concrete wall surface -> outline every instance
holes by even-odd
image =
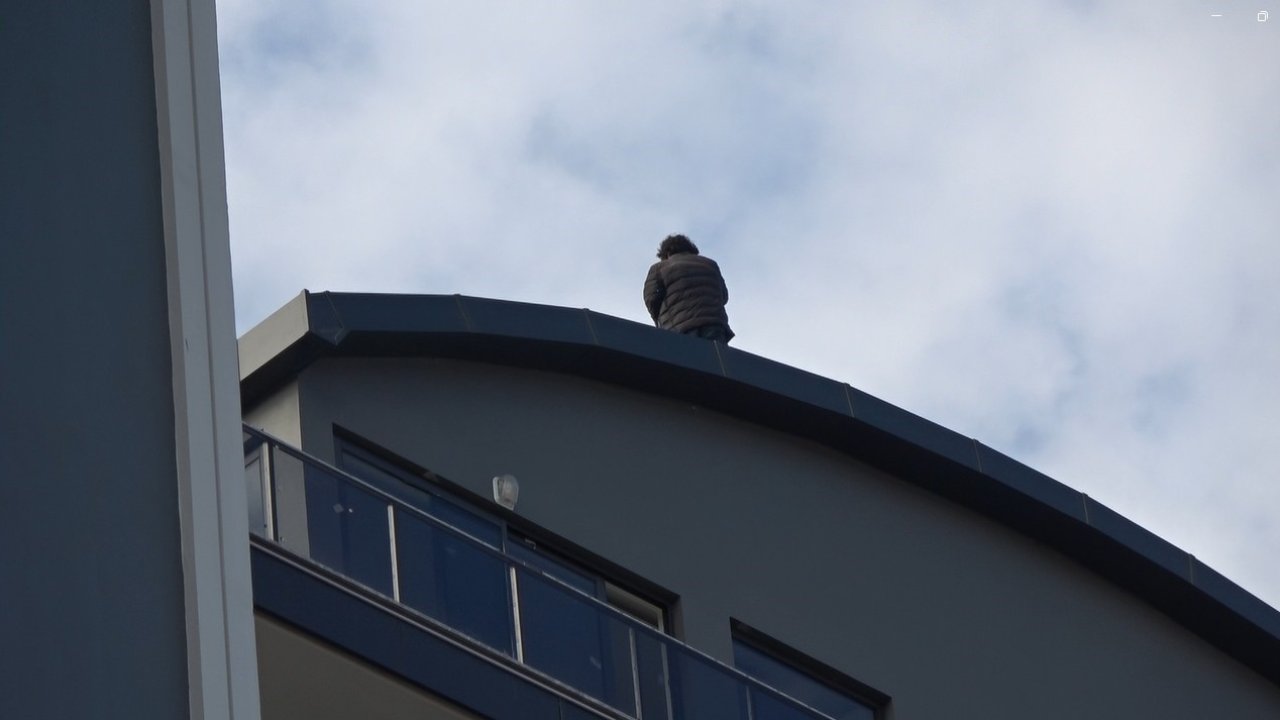
[[[0,451],[6,519],[0,526],[0,718],[87,718],[257,720],[257,695],[243,474],[240,469],[239,421],[213,0],[49,0],[5,3],[0,14],[0,319]]]
[[[0,444],[6,518],[0,528],[0,718],[181,718],[188,712],[184,610],[175,461],[174,410],[150,2],[132,0],[108,3],[63,1],[6,3],[0,21],[0,221]]]
[[[571,376],[459,361],[428,359],[323,359],[303,370],[297,388],[303,448],[331,462],[337,425],[485,497],[494,474],[513,473],[522,483],[518,514],[678,594],[684,639],[692,645],[731,664],[730,621],[736,619],[891,696],[890,720],[1141,718],[1280,718],[1280,689],[1165,616],[1075,562],[997,523],[813,443],[694,406]]]

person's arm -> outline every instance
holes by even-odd
[[[655,263],[651,267],[645,280],[643,294],[646,307],[649,313],[656,324],[665,295],[665,287],[659,271],[660,263]]]

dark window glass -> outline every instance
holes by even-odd
[[[307,530],[309,539],[309,556],[314,560],[385,595],[392,595],[388,502],[319,466],[306,465],[305,469]]]
[[[397,498],[488,544],[500,548],[502,543],[502,530],[498,523],[466,509],[454,502],[418,487],[408,474],[385,466],[376,459],[363,456],[361,452],[339,443],[339,463],[344,470]]]
[[[563,699],[559,702],[559,720],[601,720],[603,716],[597,710],[589,710]]]
[[[408,512],[397,509],[396,515],[397,558],[400,598],[403,603],[508,655],[513,653],[506,563],[473,543]]]
[[[470,509],[466,504],[424,485],[422,479],[401,467],[339,437],[335,439],[340,467],[394,497],[463,532],[496,548],[551,577],[598,599],[660,630],[665,630],[663,607],[624,588],[607,583],[595,574],[582,568],[572,561],[539,547],[535,541],[519,533],[505,528],[505,524]]]
[[[526,563],[559,580],[593,597],[600,597],[600,584],[594,576],[578,570],[566,563],[556,559],[535,548],[529,540],[515,535],[510,535],[507,547],[507,554]]]
[[[246,491],[249,513],[249,529],[251,533],[263,537],[267,536],[266,508],[264,502],[263,462],[259,451],[255,451],[252,455],[246,457],[245,473]]]
[[[874,720],[875,712],[873,708],[735,637],[734,644],[734,664],[740,671],[836,720]],[[752,692],[759,720],[787,720],[806,716],[789,714],[785,703],[770,697],[768,693],[756,690]]]
[[[667,670],[666,650],[662,641],[646,632],[635,632],[637,674],[642,716],[646,720],[671,720],[671,703],[669,695],[670,683]]]
[[[671,645],[668,649],[669,669],[674,720],[748,720],[746,687],[743,682],[720,667],[689,651]]]
[[[753,714],[753,720],[820,720],[824,717],[800,707],[794,703],[779,698],[759,688],[751,688],[751,695]]]
[[[398,599],[406,605],[508,655],[519,655],[522,662],[633,717],[637,711],[637,686],[642,684],[646,720],[671,720],[665,651],[655,640],[634,648],[635,632],[629,622],[587,598],[612,604],[659,627],[664,626],[662,608],[623,588],[612,585],[568,559],[538,546],[534,541],[439,491],[416,475],[338,438],[337,453],[341,468],[414,510],[396,505],[395,520]],[[305,526],[312,527],[312,557],[342,572],[352,562],[342,554],[335,520],[316,509],[327,503],[342,505],[341,499],[324,496],[324,488],[311,489]],[[455,529],[503,554],[492,554],[451,530]],[[646,675],[639,679],[632,670],[642,656]],[[363,578],[376,574],[368,567],[360,580],[380,590],[384,587]],[[695,700],[691,708],[711,707],[710,697]],[[512,615],[511,592],[518,598],[518,615]],[[509,587],[512,567],[516,573],[515,587]],[[709,720],[721,716],[703,714]]]
[[[525,663],[582,692],[598,699],[628,715],[635,716],[634,685],[631,664],[630,629],[618,619],[606,613],[578,594],[524,569],[517,569],[522,646]]]

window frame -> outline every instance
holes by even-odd
[[[870,709],[875,720],[884,720],[890,696],[837,670],[734,618],[730,618],[731,639],[734,650],[734,668],[768,686],[767,680],[754,676],[738,667],[736,645],[741,644],[775,662],[784,665],[820,685]]]

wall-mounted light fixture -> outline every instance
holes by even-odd
[[[518,499],[519,491],[519,483],[515,476],[508,474],[493,477],[493,500],[508,510],[514,510]]]

